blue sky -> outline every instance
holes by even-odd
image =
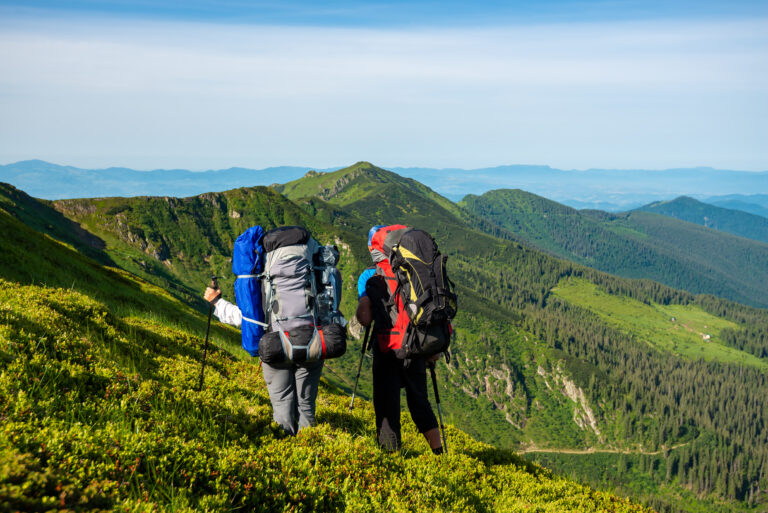
[[[768,171],[768,2],[449,2],[248,2],[33,1],[0,3],[0,142],[0,164],[33,157],[83,167],[127,166],[141,169],[255,167],[286,164],[330,167],[367,159],[383,166],[478,167],[506,164],[546,164],[562,168],[662,168],[704,166]]]
[[[445,0],[423,1],[416,0],[360,1],[319,1],[171,0],[111,0],[28,0],[14,2],[0,1],[7,12],[17,15],[33,14],[42,11],[73,15],[104,15],[135,18],[230,23],[247,23],[289,25],[390,27],[485,24],[634,20],[645,19],[748,17],[768,15],[768,2],[749,0],[716,1],[700,0],[591,0],[487,1]]]

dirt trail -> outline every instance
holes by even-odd
[[[534,445],[526,447],[517,451],[519,454],[534,453],[532,452],[543,453],[581,454],[596,454],[600,453],[621,454],[657,455],[662,453],[666,450],[674,450],[689,444],[689,442],[654,451],[650,451],[626,449],[597,449],[593,448],[583,449],[553,448],[539,448]]]

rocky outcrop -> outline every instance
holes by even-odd
[[[573,418],[574,423],[582,430],[590,430],[599,437],[601,436],[596,417],[586,398],[584,391],[571,380],[567,376],[559,365],[552,372],[548,372],[542,367],[538,365],[537,374],[542,377],[548,389],[552,390],[556,390],[575,403]]]
[[[321,199],[328,201],[339,193],[356,178],[364,174],[364,170],[358,169],[343,176],[333,184],[333,186],[329,188],[322,188],[318,194]]]
[[[528,394],[523,385],[519,383],[512,369],[506,364],[492,366],[478,357],[471,358],[459,353],[455,353],[448,368],[450,374],[449,378],[453,385],[459,388],[466,394],[474,399],[482,397],[491,402],[496,409],[503,413],[508,423],[519,429],[523,429],[526,423],[529,399]]]

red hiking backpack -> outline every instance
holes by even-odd
[[[369,249],[376,263],[376,276],[368,283],[374,288],[369,295],[374,303],[374,311],[381,312],[376,321],[376,339],[382,352],[393,350],[399,358],[405,359],[430,356],[448,350],[452,328],[450,322],[456,313],[456,296],[453,292],[453,285],[447,276],[445,265],[447,257],[441,255],[433,238],[425,232],[400,225],[393,225],[380,228],[372,235]],[[384,311],[389,315],[380,315]]]

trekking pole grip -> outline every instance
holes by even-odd
[[[219,288],[218,283],[218,279],[216,275],[212,275],[214,276],[211,276],[211,281],[209,285],[209,287],[215,290],[218,290]]]

